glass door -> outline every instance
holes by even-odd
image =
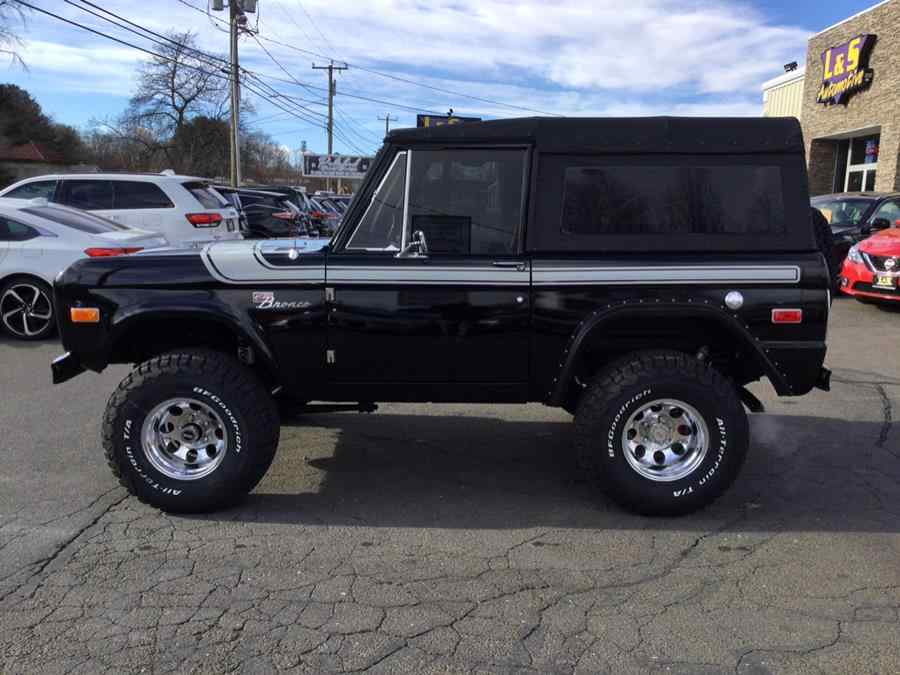
[[[846,192],[870,192],[875,190],[880,139],[880,135],[871,135],[851,139],[844,188]]]

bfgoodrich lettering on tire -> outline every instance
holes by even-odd
[[[703,507],[718,497],[735,479],[747,454],[749,433],[746,415],[733,385],[711,366],[683,353],[654,351],[634,353],[613,364],[597,376],[579,403],[576,415],[576,443],[581,466],[589,471],[612,498],[628,509],[647,515],[680,515]]]
[[[279,419],[274,401],[254,373],[226,354],[203,350],[186,350],[163,355],[140,364],[119,386],[110,398],[104,419],[103,442],[109,465],[124,486],[142,501],[168,511],[179,512],[205,512],[233,504],[253,489],[271,464],[279,439]]]

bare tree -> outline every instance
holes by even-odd
[[[17,50],[22,44],[16,28],[25,26],[25,7],[14,0],[0,0],[0,54],[9,55],[13,64],[25,65]]]
[[[172,42],[158,48],[159,56],[154,56],[139,68],[137,90],[131,99],[126,115],[132,121],[145,128],[157,130],[170,139],[192,116],[201,115],[217,119],[224,117],[229,102],[229,83],[223,69],[226,63],[217,56],[203,57],[197,48],[196,35],[191,32],[168,34]]]

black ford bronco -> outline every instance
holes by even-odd
[[[673,516],[708,504],[733,482],[749,449],[747,410],[762,409],[744,385],[766,377],[780,396],[797,396],[828,385],[829,373],[823,366],[830,299],[828,274],[811,223],[803,140],[798,122],[786,119],[558,119],[530,118],[391,132],[336,235],[327,246],[300,239],[214,243],[201,251],[149,251],[130,256],[78,261],[59,276],[54,290],[65,353],[52,364],[55,383],[115,363],[137,364],[108,400],[102,439],[110,465],[127,489],[146,502],[171,511],[205,511],[231,504],[252,490],[268,469],[279,441],[279,406],[297,402],[538,402],[563,408],[575,416],[574,438],[581,466],[618,502],[641,513]]]

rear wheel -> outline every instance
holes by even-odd
[[[734,388],[729,381],[711,366],[683,353],[673,352],[639,352],[622,359],[597,376],[580,401],[576,414],[576,440],[580,462],[595,478],[603,490],[624,507],[641,514],[663,516],[684,514],[703,507],[718,497],[735,479],[746,456],[749,436],[746,414]]]
[[[156,357],[139,365],[119,386],[109,400],[103,425],[103,442],[109,464],[121,483],[140,500],[167,511],[178,512],[206,512],[234,504],[252,490],[270,466],[278,443],[280,422],[274,400],[253,372],[224,353],[202,350],[185,350]]]
[[[56,327],[51,287],[43,281],[33,277],[19,277],[8,281],[0,287],[0,323],[6,332],[16,338],[24,340],[42,340],[52,335]]]

